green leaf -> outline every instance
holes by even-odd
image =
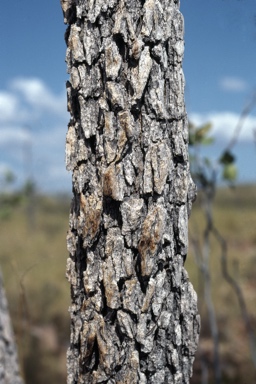
[[[190,133],[189,131],[189,145],[192,146],[196,144],[195,135],[194,133]]]
[[[201,144],[205,145],[209,145],[213,143],[214,142],[214,138],[212,137],[210,137],[206,138],[208,137],[202,139]]]
[[[5,177],[5,181],[8,185],[13,183],[15,180],[15,176],[12,171],[8,170],[5,172],[4,179]]]
[[[228,150],[224,152],[220,158],[219,161],[221,164],[226,165],[233,164],[235,161],[235,156]]]
[[[196,129],[196,128],[193,124],[189,122],[189,142],[190,146],[196,145],[198,144],[207,145],[212,143],[213,141],[213,139],[211,138],[207,138],[207,135],[212,127],[212,125],[211,123],[207,123],[204,125]]]
[[[232,164],[228,164],[224,165],[223,169],[222,174],[223,179],[229,182],[232,182],[236,180],[238,172],[237,173],[237,168],[234,164],[230,163]]]
[[[205,124],[196,130],[195,134],[197,139],[198,139],[201,143],[202,139],[206,138],[207,133],[208,134],[212,127],[212,124],[211,123],[207,123]]]

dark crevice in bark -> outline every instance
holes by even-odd
[[[105,292],[105,288],[103,282],[104,281],[100,281],[100,289],[102,293],[102,314],[105,313],[107,313],[107,302]]]
[[[149,47],[150,51],[151,52],[153,48],[161,43],[162,42],[157,40],[153,41],[152,42],[151,37],[145,37],[143,40],[143,41],[145,45],[145,47]]]
[[[122,218],[121,214],[120,209],[121,202],[115,200],[110,197],[105,197],[103,201],[103,210],[105,214],[110,216],[111,217],[113,221],[117,221],[119,227],[121,228],[122,222]]]
[[[148,354],[142,351],[141,348],[141,344],[135,340],[135,346],[137,353],[138,351],[140,362],[141,362],[140,367],[142,372],[144,372],[144,366],[146,366],[148,357]]]
[[[186,253],[186,255],[182,255],[183,261],[183,266],[184,266],[186,261],[187,255]]]
[[[136,35],[137,37],[140,33],[142,28],[143,22],[143,15],[140,15],[137,21],[136,30]],[[145,1],[147,0],[143,0],[140,2],[144,3],[141,5],[143,6]]]
[[[127,59],[128,67],[131,68],[135,68],[137,67],[139,63],[139,59],[135,59],[134,57],[130,57],[130,55]]]
[[[76,194],[74,193],[73,196],[71,203],[70,212],[72,214],[78,215],[79,213],[80,202],[79,201]],[[74,190],[74,185],[73,187],[73,192],[76,192]],[[72,229],[74,229],[73,226]]]
[[[172,375],[175,375],[177,371],[177,370],[175,366],[171,364],[168,364],[168,367]]]
[[[86,261],[87,263],[86,256],[86,251],[83,247],[83,240],[81,236],[78,236],[78,244],[80,241],[80,247],[78,253],[77,251],[76,260],[77,272],[80,278],[80,288],[83,292],[84,291],[83,280],[83,273],[86,269]]]
[[[76,6],[74,3],[65,13],[66,21],[67,19],[67,24],[72,24],[76,22]]]
[[[68,41],[70,34],[71,27],[69,24],[65,32],[64,37],[65,42],[68,47]]]
[[[117,283],[119,291],[120,293],[122,291],[124,284],[127,279],[128,278],[121,278]]]
[[[93,349],[93,353],[95,361],[93,367],[91,368],[91,372],[93,372],[93,371],[98,369],[100,360],[99,346],[98,345],[97,338],[95,338],[94,343]],[[90,360],[90,356],[88,359],[88,363]],[[86,374],[86,369],[85,372]]]
[[[70,98],[68,95],[68,101],[70,104],[70,105],[72,112],[72,116],[75,120],[79,120],[80,118],[80,105],[77,101],[78,92],[75,90],[73,88],[70,82],[68,81],[66,82],[66,86],[67,90],[69,87],[71,91],[70,94]]]
[[[88,140],[87,138],[89,145],[89,146],[91,150],[93,155],[96,155],[97,143],[96,135],[92,135]]]
[[[77,163],[76,168],[79,168],[80,166],[88,164],[88,160],[83,160],[85,159],[81,160],[78,160]],[[88,188],[84,189],[82,191],[84,194],[85,192],[87,189]],[[86,186],[87,188],[87,185]]]
[[[129,96],[130,94],[131,98],[134,94],[134,91],[130,83],[131,82],[127,80],[125,83],[125,88]]]
[[[127,155],[132,154],[133,147],[133,143],[129,141],[128,140],[124,147],[120,157],[119,159],[115,161],[115,165],[120,164],[118,163],[122,163],[123,160]]]
[[[126,62],[126,50],[127,52],[126,43],[124,41],[123,36],[120,34],[115,34],[114,36],[113,34],[113,39],[117,46],[120,54],[124,62],[125,60]]]
[[[139,323],[138,322],[138,320],[137,315],[125,308],[122,308],[122,311],[125,313],[129,314],[129,315],[131,319],[134,323],[135,324]]]
[[[139,118],[141,114],[142,101],[143,100],[139,99],[135,101],[137,102],[133,104],[131,110],[131,112],[133,116],[135,121],[137,121]]]
[[[121,345],[122,345],[123,341],[127,338],[126,334],[123,332],[122,331],[120,326],[118,322],[116,324],[116,329],[115,327],[116,334],[119,340]]]
[[[113,325],[115,324],[117,314],[117,310],[109,307],[106,305],[103,310],[102,313],[103,316],[105,321]]]
[[[149,280],[150,278],[150,276],[142,276],[139,280],[142,292],[145,294],[146,294]]]
[[[174,162],[176,166],[179,164],[183,164],[185,163],[184,158],[182,155],[174,155],[173,158]]]
[[[139,252],[137,250],[137,254],[135,258],[134,257],[135,263],[135,268],[136,276],[140,285],[140,287],[143,293],[145,294],[147,289],[149,278],[148,276],[142,276],[141,271],[141,256]]]
[[[144,107],[147,108],[145,102],[145,96],[149,81],[150,81],[150,77],[148,77],[146,85],[144,88],[143,92],[140,98],[136,99],[135,103],[132,105],[131,110],[132,115],[133,114],[135,122],[136,121],[137,121],[141,115],[142,106],[146,106]],[[132,89],[132,86],[131,87]]]
[[[173,113],[174,114],[170,114],[169,117],[163,117],[165,118],[158,117],[158,121],[160,122],[167,123],[171,123],[175,121],[177,121],[178,122],[183,120],[186,116],[186,114],[182,113],[181,114],[177,114]]]

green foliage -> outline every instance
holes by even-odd
[[[36,185],[34,181],[30,179],[28,179],[25,183],[23,189],[22,188],[22,193],[26,196],[30,196],[34,194],[35,194],[36,190]]]
[[[222,170],[222,177],[225,181],[233,183],[237,178],[237,167],[233,164],[228,164],[224,166]]]
[[[196,128],[194,124],[190,122],[189,123],[189,142],[190,146],[201,145],[208,145],[213,143],[214,141],[215,140],[211,137],[207,137],[207,136],[210,131],[212,127],[212,125],[211,123],[207,123],[200,127]]]
[[[15,180],[15,176],[12,171],[8,170],[6,170],[2,176],[1,182],[0,201],[0,221],[9,219],[14,209],[18,206],[21,201],[22,197],[21,197],[20,193],[15,192],[11,192],[10,189],[12,186]]]
[[[0,203],[0,220],[7,220],[10,216],[12,211],[12,207],[16,206],[19,200],[17,195],[11,194],[10,195],[9,190],[10,186],[14,183],[15,177],[11,170],[6,170],[2,176],[1,178],[1,182]]]
[[[228,148],[223,152],[220,156],[217,164],[211,161],[209,158],[200,156],[199,149],[202,146],[210,145],[214,142],[214,138],[208,135],[211,133],[212,125],[211,123],[207,123],[197,128],[193,123],[189,122],[189,145],[191,150],[194,150],[190,155],[191,170],[194,180],[200,189],[201,188],[212,187],[217,181],[218,174],[220,174],[223,180],[230,184],[233,184],[237,178],[238,173],[237,168],[235,164],[235,157]],[[220,168],[220,172],[218,173],[218,168]]]
[[[222,166],[222,176],[223,180],[228,181],[226,182],[232,183],[237,179],[237,175],[238,173],[237,168],[235,164],[235,157],[229,150],[225,150],[227,151],[224,151],[219,160],[219,162]]]
[[[15,210],[20,205],[27,205],[31,212],[33,211],[34,207],[34,199],[36,192],[36,186],[33,180],[28,179],[20,190],[13,190],[13,184],[15,180],[15,175],[11,171],[7,170],[0,179],[1,183],[0,196],[0,221],[8,220]]]
[[[11,194],[9,193],[4,193],[0,194],[0,220],[4,220],[9,219],[14,209],[18,206],[22,199],[20,194],[16,193]]]
[[[225,150],[227,151],[224,151],[219,160],[220,163],[224,165],[229,165],[234,163],[235,161],[235,157],[229,150]]]
[[[12,171],[8,170],[7,170],[4,175],[4,180],[7,185],[9,185],[13,184],[13,183],[15,180],[15,176]]]

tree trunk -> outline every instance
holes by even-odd
[[[22,384],[23,382],[21,378],[20,378],[17,360],[17,355],[16,346],[14,341],[14,337],[11,325],[11,321],[9,315],[5,293],[3,286],[2,277],[0,272],[0,383],[7,384]]]
[[[67,82],[68,107],[71,117],[67,134],[66,155],[67,169],[73,171],[73,196],[67,240],[70,256],[67,263],[67,277],[71,285],[72,304],[70,308],[71,322],[71,341],[67,356],[68,366],[68,384],[113,383],[126,384],[141,383],[189,383],[199,332],[199,320],[196,295],[183,266],[187,253],[187,232],[188,214],[195,196],[195,188],[189,173],[187,118],[184,103],[184,83],[182,64],[184,46],[183,35],[183,20],[177,0],[61,0],[65,22],[69,25],[66,32],[67,52],[66,59],[71,82]]]

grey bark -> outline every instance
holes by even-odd
[[[5,292],[3,286],[2,276],[0,271],[0,383],[7,384],[23,384],[23,381],[20,376],[18,367],[17,358],[17,352],[14,337],[13,331],[11,325],[11,321],[9,315],[6,297]]]
[[[64,20],[69,25],[66,32],[67,52],[66,59],[70,80],[67,84],[68,108],[71,116],[67,135],[66,150],[67,169],[73,171],[73,194],[67,242],[70,255],[67,264],[67,277],[71,285],[71,341],[67,356],[68,384],[113,383],[189,383],[199,332],[199,320],[196,295],[183,266],[188,246],[187,231],[188,215],[195,196],[195,188],[189,173],[187,116],[184,104],[184,82],[182,63],[184,46],[183,35],[183,18],[179,10],[179,1],[171,0],[61,0]]]

